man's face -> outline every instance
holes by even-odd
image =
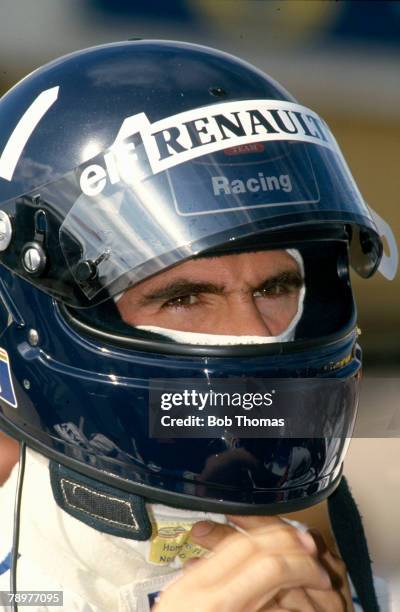
[[[286,329],[297,312],[300,289],[303,282],[298,264],[293,257],[283,250],[275,250],[202,258],[190,260],[140,283],[127,290],[117,303],[122,319],[130,325],[149,325],[177,330],[212,334],[274,336],[281,334]]]

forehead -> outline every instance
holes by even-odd
[[[226,255],[215,257],[200,257],[189,260],[136,285],[133,289],[144,290],[154,287],[160,287],[175,280],[208,283],[216,282],[226,284],[240,283],[257,284],[268,278],[285,271],[300,271],[297,261],[285,250],[269,250]]]

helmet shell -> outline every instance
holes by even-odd
[[[168,41],[134,41],[105,45],[73,53],[44,66],[21,81],[0,100],[0,208],[11,219],[12,235],[9,247],[0,252],[0,280],[3,365],[3,383],[8,381],[9,396],[0,395],[0,427],[53,459],[91,477],[154,500],[183,507],[245,513],[287,512],[316,503],[330,494],[339,482],[343,460],[356,415],[361,354],[356,341],[355,312],[347,275],[346,249],[332,261],[332,273],[349,306],[347,315],[331,333],[317,334],[307,342],[240,348],[230,351],[223,347],[183,347],[155,339],[130,339],[106,330],[88,324],[64,305],[88,307],[101,302],[77,277],[77,264],[84,263],[88,269],[104,256],[104,243],[92,255],[86,237],[104,230],[95,220],[74,213],[93,209],[89,201],[77,209],[78,196],[71,197],[87,164],[112,148],[125,120],[144,113],[150,124],[187,112],[249,101],[277,101],[279,108],[295,108],[296,100],[274,80],[246,62],[215,49]],[[315,407],[323,396],[325,379],[342,380],[341,392],[326,407],[331,434],[319,438],[239,439],[222,433],[214,438],[157,440],[149,435],[149,380],[178,378],[205,381],[240,378],[244,376],[260,379],[311,379],[318,383],[308,397]],[[191,243],[179,243],[137,266],[144,272],[136,281],[202,252],[218,249],[220,254],[237,239],[265,247],[264,232],[277,248],[296,245],[301,231],[325,245],[331,227],[342,234],[339,242],[354,245],[371,264],[368,273],[379,263],[381,247],[372,219],[332,139],[332,149],[322,155],[323,144],[309,143],[321,171],[329,179],[324,188],[337,180],[336,209],[330,201],[291,202],[285,213],[263,217],[257,203],[233,212],[237,222],[229,226],[230,210],[223,217],[206,211],[177,216],[195,234],[199,226],[203,228]],[[22,260],[31,246],[44,258],[41,269],[32,274]],[[100,282],[104,300],[125,286]],[[344,185],[335,177],[327,158],[338,164]],[[134,213],[131,228],[142,228],[144,215]],[[29,342],[29,329],[37,330],[38,343]],[[134,270],[132,263],[120,272],[120,278]],[[240,214],[250,219],[244,231]],[[67,222],[75,214],[78,225]],[[339,414],[340,429],[332,419]],[[117,208],[109,220],[120,217]],[[161,262],[161,268],[152,267],[152,261]],[[86,322],[93,314],[89,307]]]

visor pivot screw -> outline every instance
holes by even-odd
[[[29,390],[31,386],[30,381],[28,379],[24,379],[23,381],[23,385],[26,390]]]
[[[106,249],[95,261],[89,260],[83,260],[78,263],[75,270],[75,277],[78,282],[86,282],[95,279],[97,275],[98,271],[98,266],[104,261],[108,259],[111,253],[111,249]]]
[[[76,267],[75,274],[77,281],[81,283],[86,282],[92,280],[96,277],[97,273],[97,268],[93,262],[89,260],[85,260],[79,262]]]
[[[28,332],[28,341],[30,345],[34,347],[38,345],[39,343],[39,336],[38,332],[34,329],[30,329]]]
[[[8,215],[4,211],[0,211],[0,252],[1,252],[7,249],[10,243],[12,236],[12,228],[11,221]]]
[[[32,242],[25,245],[22,252],[22,264],[24,269],[29,275],[34,276],[39,276],[43,272],[46,265],[47,258],[45,253],[42,247],[37,243]]]

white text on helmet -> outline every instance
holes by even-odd
[[[147,174],[156,174],[177,165],[198,157],[231,147],[250,143],[256,141],[294,141],[311,142],[338,151],[336,142],[325,123],[312,111],[300,105],[291,102],[276,100],[242,100],[189,110],[151,123],[145,113],[136,114],[124,120],[114,143],[101,162],[85,166],[80,177],[80,185],[84,193],[89,196],[96,196],[102,192],[108,181],[112,184],[122,181],[129,183],[140,181],[143,177],[143,169],[138,162],[137,147],[141,146],[141,154],[145,156],[150,168]]]

